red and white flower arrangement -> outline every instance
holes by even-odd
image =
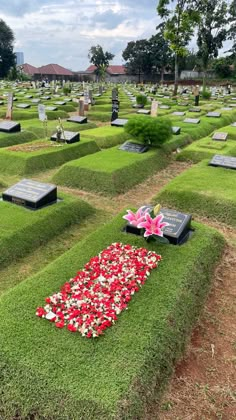
[[[36,315],[42,318],[45,318],[55,323],[56,327],[61,328],[65,327],[72,332],[79,332],[84,336],[88,338],[101,336],[107,328],[111,326],[117,321],[117,317],[127,306],[132,297],[144,284],[150,274],[150,271],[158,266],[161,256],[144,248],[139,248],[129,245],[124,245],[121,243],[114,243],[95,257],[91,258],[82,271],[79,271],[75,277],[71,279],[62,286],[61,291],[46,298],[46,306],[37,308]]]

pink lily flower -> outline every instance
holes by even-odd
[[[145,228],[145,230],[144,237],[148,237],[154,235],[160,236],[163,237],[163,230],[162,230],[164,227],[170,225],[167,223],[162,221],[164,217],[163,214],[161,214],[157,216],[153,219],[151,217],[147,212],[145,215],[145,220],[138,224],[137,228]]]
[[[136,227],[138,227],[139,224],[145,221],[145,216],[149,211],[149,209],[143,206],[138,209],[136,213],[132,212],[131,210],[127,210],[128,215],[123,216],[123,219],[127,220],[130,224]]]

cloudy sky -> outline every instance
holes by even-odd
[[[1,17],[11,28],[15,35],[15,51],[24,51],[25,62],[38,66],[53,63],[57,63],[73,70],[84,70],[89,66],[88,51],[91,46],[99,44],[106,50],[116,55],[112,64],[122,64],[122,52],[129,41],[148,37],[155,33],[155,29],[158,23],[158,18],[156,12],[157,0],[1,0]]]

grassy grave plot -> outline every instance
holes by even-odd
[[[24,143],[33,141],[33,140],[37,139],[37,135],[29,130],[23,130],[20,132],[12,133],[8,133],[0,132],[0,148]]]
[[[177,155],[177,160],[184,161],[188,160],[196,163],[204,159],[209,159],[215,155],[215,154],[219,154],[232,156],[236,156],[236,145],[235,141],[231,140],[223,141],[216,141],[211,138],[213,137],[206,137],[195,142],[190,145],[184,149],[181,153]]]
[[[213,218],[232,226],[236,227],[236,214],[235,210],[236,202],[236,193],[235,189],[236,177],[236,171],[231,169],[218,168],[208,166],[209,159],[201,162],[177,177],[166,186],[155,199],[154,202],[161,202],[163,206],[170,206],[187,212],[191,212],[197,216],[200,215],[206,217]]]
[[[45,137],[45,127],[43,123],[37,119],[32,119],[34,120],[30,120],[22,122],[22,128],[32,132],[38,137],[36,138],[41,138]],[[62,123],[64,130],[69,131],[74,131],[74,132],[87,130],[88,129],[96,128],[96,124],[89,122],[85,124],[81,124],[65,121]],[[48,138],[50,138],[52,134],[56,133],[56,128],[58,124],[58,120],[49,120],[47,123],[47,130]]]
[[[94,140],[85,139],[77,143],[69,144],[52,142],[45,140],[38,140],[30,143],[13,146],[0,150],[0,173],[12,175],[27,175],[50,169],[61,165],[71,160],[80,158],[89,154],[96,153],[99,149],[99,148]]]
[[[67,227],[73,224],[77,223],[93,214],[94,210],[91,206],[79,199],[60,193],[58,196],[61,200],[55,204],[33,211],[17,205],[0,200],[0,266],[8,264],[13,261],[24,256],[31,251],[32,248],[36,248],[45,243],[55,236],[59,234]]]
[[[101,127],[94,129],[87,130],[82,133],[81,136],[82,139],[88,137],[95,140],[97,144],[100,148],[109,148],[115,146],[124,142],[129,139],[130,139],[130,136],[126,133],[125,132],[123,127],[122,127],[103,126],[105,127]]]
[[[33,415],[39,418],[66,419],[128,419],[141,418],[145,405],[151,402],[155,391],[160,395],[173,370],[174,365],[183,352],[185,343],[198,316],[210,286],[212,272],[221,254],[224,244],[222,237],[214,230],[194,222],[196,230],[191,240],[181,247],[173,246],[148,244],[143,238],[121,232],[124,222],[121,217],[95,232],[36,275],[28,279],[3,295],[0,301],[0,368],[1,375],[0,388],[0,415],[6,420],[14,418],[16,414],[22,418]],[[45,297],[59,290],[62,284],[73,276],[92,257],[115,241],[147,248],[162,255],[163,260],[157,269],[153,270],[144,287],[134,295],[127,310],[122,313],[115,325],[107,330],[104,337],[93,339],[82,338],[80,334],[58,329],[48,321],[35,317],[36,308],[44,302]]]
[[[151,150],[143,154],[124,152],[116,147],[98,153],[92,157],[88,156],[81,159],[72,161],[62,166],[54,176],[52,180],[60,185],[96,192],[107,195],[114,195],[123,193],[135,185],[141,182],[149,176],[168,165],[168,157],[160,150]]]

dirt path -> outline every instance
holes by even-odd
[[[96,194],[74,189],[59,187],[64,191],[79,196],[94,206],[108,211],[115,215],[124,208],[137,207],[143,204],[150,203],[151,199],[166,185],[179,174],[190,167],[190,164],[183,162],[179,162],[173,161],[164,169],[130,190],[126,193],[115,197],[107,197]]]
[[[220,265],[215,273],[212,289],[198,324],[194,330],[183,360],[177,366],[173,377],[168,389],[164,395],[160,404],[150,406],[144,420],[236,420],[236,414],[236,297],[236,231],[223,227],[222,232],[233,244],[227,246]]]

